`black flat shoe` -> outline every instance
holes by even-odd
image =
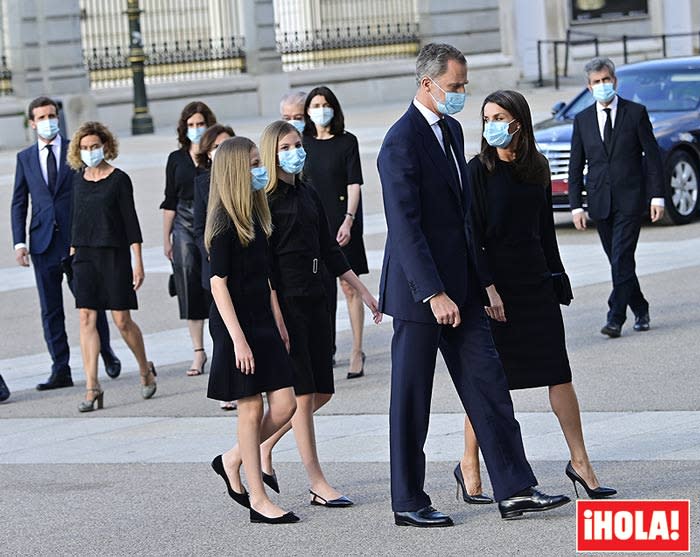
[[[464,502],[471,504],[489,504],[494,503],[494,499],[482,494],[474,495],[470,495],[467,491],[459,462],[454,471],[454,475],[457,482],[457,499],[459,499],[460,489]]]
[[[103,361],[105,368],[105,372],[110,378],[115,379],[119,377],[122,368],[121,361],[112,353],[107,355],[103,355]]]
[[[577,482],[581,484],[590,499],[600,499],[610,497],[617,494],[616,490],[612,488],[601,486],[594,489],[590,488],[587,483],[574,469],[570,460],[567,464],[565,471],[566,475],[572,480],[577,498],[579,497],[576,484]]]
[[[327,500],[322,497],[311,490],[308,491],[312,496],[310,503],[312,505],[328,507],[333,508],[348,507],[354,504],[350,499],[345,496],[340,497],[332,500]]]
[[[295,523],[300,521],[299,517],[290,511],[281,516],[272,518],[271,517],[267,517],[256,511],[252,508],[250,508],[250,522],[253,523],[278,524],[288,524]]]
[[[61,388],[72,387],[73,385],[72,377],[69,375],[62,375],[52,374],[46,382],[38,384],[35,388],[40,391],[56,389]]]
[[[346,378],[349,379],[359,378],[364,376],[364,366],[366,358],[366,355],[363,351],[361,356],[362,360],[362,366],[360,371],[356,372],[348,372]]]
[[[267,474],[264,472],[262,472],[262,479],[265,484],[277,493],[280,493],[280,489],[274,468],[272,474]]]
[[[545,511],[557,508],[571,501],[567,496],[561,495],[550,496],[532,488],[526,490],[507,499],[499,501],[498,505],[502,518],[507,519],[519,517],[524,513]]]
[[[617,338],[621,336],[621,325],[613,322],[607,322],[601,329],[601,334],[606,335],[612,338]]]
[[[223,478],[227,488],[229,496],[237,503],[242,506],[250,509],[250,504],[248,492],[239,493],[232,489],[224,468],[222,459],[222,455],[217,455],[211,463],[211,466],[215,472]]]
[[[416,511],[404,512],[394,512],[395,524],[398,526],[409,526],[425,528],[442,527],[454,526],[452,519],[447,515],[436,510],[432,506],[428,506]]]
[[[635,322],[633,327],[635,331],[642,332],[650,330],[650,318],[647,312],[646,314],[635,317]]]

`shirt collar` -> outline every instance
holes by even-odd
[[[430,126],[437,124],[441,118],[415,98],[414,97],[413,104],[419,111],[427,121]]]
[[[618,104],[618,96],[616,93],[613,99],[610,104],[606,107],[603,106],[600,102],[596,102],[596,109],[598,112],[602,112],[605,108],[610,108],[611,112],[615,112],[617,108]]]
[[[39,151],[40,151],[45,147],[48,145],[56,146],[61,147],[62,142],[60,133],[58,133],[51,141],[47,143],[42,140],[43,139],[37,138],[37,143]]]

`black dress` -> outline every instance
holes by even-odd
[[[193,229],[193,234],[195,241],[199,248],[201,259],[201,268],[202,286],[206,291],[210,291],[210,272],[209,257],[204,244],[204,237],[206,225],[206,220],[208,200],[210,187],[210,170],[199,171],[195,179],[194,188]]]
[[[211,301],[210,295],[202,286],[202,271],[201,254],[194,236],[194,182],[197,170],[187,149],[179,149],[169,155],[166,167],[166,177],[165,198],[159,208],[175,211],[172,233],[173,237],[172,246],[173,259],[172,265],[181,319],[198,320],[207,318]]]
[[[551,274],[564,271],[558,249],[551,206],[551,186],[548,168],[541,173],[545,177],[538,183],[525,183],[514,176],[511,164],[498,160],[493,174],[489,174],[477,156],[468,163],[469,178],[474,190],[473,223],[482,282],[494,284],[503,301],[506,319],[505,323],[490,320],[495,345],[500,355],[511,390],[567,383],[571,381],[571,371],[566,349],[564,329],[560,307],[555,295]],[[542,158],[543,169],[547,162]]]
[[[345,132],[326,140],[319,140],[312,136],[305,135],[303,139],[307,156],[303,174],[304,180],[315,189],[320,198],[327,216],[332,237],[335,238],[347,211],[347,185],[352,184],[363,184],[357,138],[351,133]],[[362,202],[361,197],[351,229],[351,241],[342,249],[353,271],[358,275],[369,273],[363,238],[363,218]]]
[[[76,250],[72,263],[73,275],[73,286],[77,307],[99,310],[125,310],[138,309],[137,300],[133,285],[133,275],[130,256],[130,244],[142,243],[142,236],[134,204],[132,183],[128,175],[116,167],[106,178],[95,182],[86,180],[82,172],[74,175],[72,215],[71,244]]]
[[[246,375],[236,368],[234,346],[225,324],[215,303],[211,305],[209,328],[213,343],[213,354],[208,386],[208,397],[216,400],[229,401],[292,386],[293,364],[281,338],[273,317],[270,301],[270,287],[268,283],[270,274],[268,241],[260,227],[255,224],[255,239],[244,248],[238,238],[234,227],[231,222],[229,228],[213,238],[210,253],[211,275],[227,279],[227,285],[238,319],[254,357],[255,373]]]
[[[300,181],[293,185],[280,181],[269,200],[274,229],[270,241],[274,282],[290,339],[291,355],[294,362],[294,387],[296,396],[313,393],[333,394],[334,390],[332,362],[333,340],[331,332],[331,312],[320,271],[323,263],[334,278],[351,269],[340,247],[330,233],[323,205],[315,191]]]

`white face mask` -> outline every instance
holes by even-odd
[[[328,125],[331,121],[334,115],[334,110],[330,107],[318,107],[314,108],[309,108],[309,116],[312,121],[316,124],[324,127]]]
[[[41,120],[36,123],[36,130],[38,135],[44,139],[49,140],[56,136],[59,130],[59,126],[58,119],[54,117],[55,118],[48,118]]]
[[[84,164],[89,167],[95,167],[99,165],[104,159],[104,151],[102,146],[98,148],[93,150],[80,150],[81,159]]]

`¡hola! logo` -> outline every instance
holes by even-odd
[[[576,507],[577,525],[577,536],[576,549],[580,552],[647,552],[689,552],[689,507],[689,500],[579,500]]]

